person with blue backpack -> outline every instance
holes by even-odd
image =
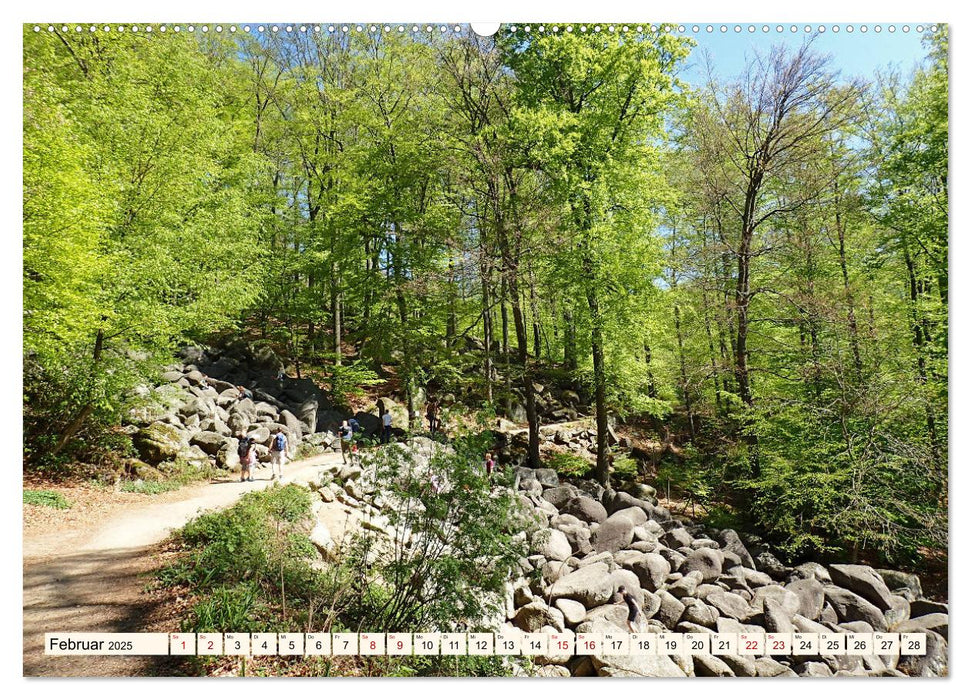
[[[283,467],[286,461],[286,455],[288,444],[287,438],[281,427],[278,427],[272,438],[270,451],[271,457],[272,475],[272,479],[275,480],[282,477],[282,473]]]

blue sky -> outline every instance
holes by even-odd
[[[723,79],[735,77],[742,69],[746,56],[756,51],[764,53],[774,44],[781,42],[796,48],[810,36],[815,36],[814,46],[819,53],[830,54],[833,59],[832,67],[840,72],[843,78],[861,77],[869,80],[879,71],[887,71],[890,66],[907,77],[926,55],[921,33],[916,32],[917,24],[909,24],[910,31],[904,34],[901,23],[895,26],[896,31],[889,33],[887,24],[881,25],[881,32],[874,32],[875,25],[867,25],[869,31],[862,33],[856,24],[852,33],[846,33],[846,25],[841,25],[838,33],[832,32],[833,24],[824,25],[827,31],[819,33],[815,24],[811,33],[805,33],[805,24],[799,24],[797,33],[791,31],[792,24],[784,25],[784,32],[777,32],[777,24],[770,25],[770,32],[762,33],[763,24],[758,24],[754,33],[748,32],[749,24],[741,25],[741,33],[734,32],[735,24],[727,24],[727,32],[721,33],[721,24],[712,24],[713,32],[708,34],[706,24],[686,25],[685,35],[698,41],[681,76],[693,85],[705,81],[706,73],[703,51],[707,50],[711,54],[717,77]],[[699,32],[693,33],[694,26],[698,26]]]

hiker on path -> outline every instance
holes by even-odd
[[[640,610],[634,597],[628,592],[624,586],[620,586],[616,592],[622,599],[620,602],[626,603],[628,610],[627,624],[629,631],[633,633],[639,631],[639,627],[635,627],[640,616]]]
[[[386,444],[390,442],[392,430],[392,416],[390,407],[386,407],[384,413],[381,417],[382,423],[382,427],[381,440],[382,444]]]
[[[286,436],[283,432],[282,428],[278,427],[272,439],[270,450],[271,458],[272,476],[272,480],[282,479],[282,471],[287,459],[287,455],[288,441]]]
[[[491,453],[485,453],[484,466],[486,475],[491,477],[493,473],[495,466],[495,461],[494,461]]]
[[[439,427],[438,416],[438,405],[436,401],[432,400],[427,403],[426,414],[429,424],[429,432],[431,436],[434,436]]]
[[[240,435],[239,439],[238,452],[241,468],[241,475],[240,482],[248,481],[252,483],[253,479],[251,473],[251,469],[256,460],[256,453],[255,446],[251,437],[244,435]]]
[[[338,436],[340,440],[340,444],[343,463],[347,465],[348,456],[351,452],[351,445],[354,433],[354,432],[350,425],[348,420],[343,420],[342,424],[338,431]]]

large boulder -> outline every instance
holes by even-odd
[[[627,547],[633,540],[633,532],[636,525],[623,511],[614,514],[602,522],[596,532],[593,539],[594,549],[598,552],[616,552]]]
[[[812,579],[797,579],[787,584],[785,588],[798,596],[799,602],[798,614],[812,620],[818,619],[821,614],[825,602],[824,585],[813,577]]]
[[[519,609],[511,622],[517,627],[527,632],[540,632],[544,626],[551,626],[560,631],[564,631],[564,615],[559,609],[551,608],[541,601],[536,600]]]
[[[686,529],[679,527],[674,528],[667,532],[660,538],[662,543],[671,548],[676,549],[680,547],[690,547],[691,543],[693,539]]]
[[[883,610],[889,610],[893,604],[890,591],[879,573],[869,566],[849,564],[835,564],[830,566],[829,570],[832,580],[835,585],[851,591],[859,595]]]
[[[881,577],[889,590],[902,595],[912,602],[919,599],[923,596],[920,579],[917,575],[905,572],[883,569],[876,569],[876,571]]]
[[[755,590],[751,602],[752,607],[757,611],[762,611],[764,606],[764,602],[771,599],[780,605],[790,617],[800,612],[800,599],[798,595],[778,585],[771,585],[769,586],[761,587]]]
[[[824,587],[825,598],[835,611],[840,622],[864,621],[870,624],[874,630],[882,632],[887,631],[886,621],[882,613],[875,605],[853,592],[837,586],[833,585]]]
[[[215,456],[222,448],[228,438],[217,432],[206,431],[202,431],[192,436],[190,444],[199,446],[206,454]]]
[[[933,613],[928,615],[912,618],[898,625],[894,631],[901,633],[928,632],[935,632],[945,639],[948,639],[949,616],[942,613]]]
[[[740,558],[742,565],[750,569],[756,569],[755,562],[735,530],[731,529],[724,529],[718,533],[717,539],[721,543],[724,550],[734,553]]]
[[[941,636],[933,632],[927,632],[925,655],[911,655],[901,654],[897,669],[910,676],[921,677],[942,677],[948,675],[948,648],[947,641]]]
[[[685,610],[686,606],[665,589],[657,593],[660,600],[660,604],[659,609],[654,617],[667,627],[668,629],[673,630],[680,620]]]
[[[532,541],[533,552],[543,555],[546,559],[551,560],[564,561],[569,558],[572,553],[572,547],[566,535],[560,530],[547,528],[538,530],[534,533]]]
[[[544,489],[543,498],[552,504],[558,509],[562,509],[571,499],[579,495],[578,490],[573,486],[569,484],[564,484],[551,488]]]
[[[581,520],[590,523],[601,523],[608,518],[606,510],[602,504],[587,496],[580,495],[570,499],[560,510],[565,513],[573,515]]]
[[[546,468],[539,468],[535,470],[535,479],[545,488],[553,488],[559,485],[559,479],[555,470]]]
[[[642,588],[649,591],[657,591],[665,582],[671,571],[671,565],[664,557],[656,553],[646,553],[641,557],[631,562],[629,567],[638,577]]]
[[[556,608],[563,614],[565,624],[572,629],[585,620],[587,612],[586,609],[580,602],[567,598],[558,598],[555,603]]]
[[[694,551],[688,555],[681,567],[682,573],[698,572],[701,574],[703,582],[708,583],[713,582],[721,576],[723,559],[722,554],[719,550],[706,547]]]
[[[176,459],[186,448],[185,436],[179,429],[172,425],[166,423],[156,422],[138,431],[133,437],[133,443],[141,458],[151,464],[157,464],[162,462]]]
[[[722,616],[743,622],[748,620],[753,617],[757,613],[746,600],[736,593],[722,591],[712,593],[707,596],[706,601],[718,609]]]
[[[582,567],[553,583],[550,592],[550,599],[569,598],[579,602],[589,609],[607,602],[614,595],[614,587],[611,579],[608,565],[604,562],[597,562]]]
[[[240,465],[238,450],[239,441],[235,438],[227,438],[220,449],[216,454],[216,461],[217,465],[226,469],[234,469]]]
[[[775,633],[792,634],[795,630],[792,622],[793,614],[784,605],[773,598],[766,598],[763,603],[763,614],[766,631]]]

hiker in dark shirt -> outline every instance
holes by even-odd
[[[627,604],[628,610],[627,624],[630,632],[635,632],[639,631],[635,625],[640,615],[640,610],[634,597],[628,592],[624,586],[619,586],[617,593],[622,598],[622,602]]]
[[[437,428],[437,406],[434,400],[430,400],[427,405],[426,410],[426,415],[429,425],[429,432],[430,436],[434,436]]]

